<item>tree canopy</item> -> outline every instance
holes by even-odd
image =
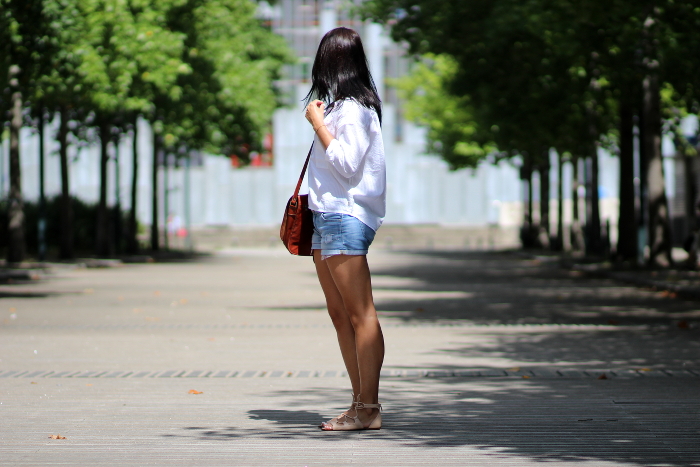
[[[239,148],[259,147],[278,101],[273,85],[283,64],[293,59],[283,39],[275,34],[256,17],[257,4],[250,0],[46,0],[0,0],[0,111],[0,124],[11,118],[5,114],[13,108],[11,137],[15,139],[24,116],[43,116],[46,112],[61,116],[57,138],[61,147],[63,193],[68,197],[67,134],[71,131],[81,137],[99,136],[101,144],[100,187],[96,250],[100,254],[107,252],[107,231],[106,196],[108,145],[128,131],[136,131],[135,121],[139,116],[151,122],[156,134],[155,143],[171,153],[187,154],[189,150],[203,150],[228,156],[235,153],[245,159],[247,152],[239,153]],[[11,224],[22,227],[19,146],[13,144],[11,154],[13,207]],[[154,153],[154,174],[158,165],[157,147]],[[70,225],[70,214],[66,209],[65,225]],[[18,239],[22,236],[20,227],[12,237]]]
[[[431,142],[444,141],[449,148],[456,128],[474,132],[469,146],[494,143],[501,154],[520,154],[527,163],[546,167],[549,148],[583,157],[593,156],[601,144],[621,152],[621,160],[631,158],[632,144],[621,140],[632,136],[633,115],[638,115],[641,124],[644,177],[652,261],[663,252],[670,259],[668,208],[663,189],[660,148],[662,109],[661,89],[687,107],[696,107],[700,97],[700,64],[695,59],[700,43],[700,6],[693,0],[636,1],[628,0],[469,0],[457,2],[446,0],[370,0],[363,5],[367,17],[390,24],[394,39],[407,43],[411,52],[417,56],[432,54],[451,57],[456,70],[448,76],[434,67],[441,91],[432,91],[434,96],[440,95],[447,108],[459,101],[462,108],[450,125],[437,124],[435,119],[417,120],[429,126]],[[597,190],[590,191],[594,225],[597,217]],[[424,65],[418,65],[416,78],[426,81]],[[426,104],[414,92],[410,106]],[[622,209],[635,209],[625,194]],[[440,152],[452,164],[455,154]],[[625,162],[625,171],[633,166]],[[623,177],[632,178],[627,170]]]

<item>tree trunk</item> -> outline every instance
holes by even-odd
[[[533,234],[534,230],[533,221],[533,187],[532,180],[533,176],[532,163],[525,157],[521,169],[521,179],[525,181],[526,185],[524,196],[526,199],[523,204],[524,210],[523,225],[520,232],[522,246],[525,248],[531,248],[535,246],[535,239]]]
[[[533,174],[532,167],[528,165],[527,174],[527,209],[526,220],[528,232],[531,232],[533,227]]]
[[[698,264],[698,242],[700,239],[700,228],[698,216],[698,209],[700,202],[697,198],[697,192],[698,192],[694,167],[696,158],[683,154],[684,161],[685,195],[685,200],[686,230],[687,239],[684,245],[688,252],[688,259],[686,263],[689,268],[696,269]]]
[[[24,210],[21,183],[20,144],[20,132],[22,125],[22,96],[17,76],[20,71],[19,66],[11,65],[9,73],[9,81],[11,92],[10,150],[9,152],[10,186],[8,200],[8,240],[7,263],[18,263],[24,260],[25,253],[24,222]]]
[[[646,131],[647,132],[645,123],[646,119],[645,113],[642,105],[642,110],[638,115],[638,129],[639,133],[638,137],[639,151],[639,184],[636,202],[636,210],[638,233],[638,260],[637,262],[641,264],[645,262],[645,250],[648,245],[648,204],[647,167],[648,163],[647,148],[644,143]],[[643,105],[643,93],[640,99]]]
[[[158,215],[158,160],[160,149],[160,136],[154,132],[153,139],[152,179],[152,209],[151,232],[151,248],[154,252],[159,250],[159,238]]]
[[[120,176],[120,134],[116,134],[113,139],[114,153],[114,179],[115,197],[114,206],[112,210],[114,214],[109,218],[113,220],[110,230],[110,247],[113,253],[118,254],[123,254],[123,229],[121,205],[120,185],[121,181]]]
[[[587,242],[586,249],[587,254],[599,255],[603,254],[603,243],[601,237],[601,228],[599,204],[599,189],[597,143],[591,143],[591,150],[590,161],[586,161],[587,168],[586,187],[586,200],[587,204],[586,209],[587,214],[586,223]]]
[[[616,253],[620,260],[636,262],[638,250],[637,222],[635,214],[634,160],[634,116],[632,107],[628,102],[620,101],[620,120],[619,193],[618,239]]]
[[[550,170],[551,166],[549,156],[549,151],[547,150],[544,154],[544,162],[539,166],[540,180],[540,219],[538,235],[538,240],[539,246],[545,249],[550,249],[550,223],[549,212],[550,190]]]
[[[129,216],[127,247],[127,253],[134,254],[138,253],[137,227],[137,218],[136,214],[137,210],[138,167],[139,169],[138,150],[138,116],[134,118],[133,127],[132,152],[132,170],[131,193],[131,206]]]
[[[523,164],[520,169],[520,179],[525,183],[523,191],[523,222],[520,231],[520,238],[523,248],[530,248],[534,246],[532,238],[533,225],[533,204],[532,197],[533,193],[532,184],[532,166],[528,158],[523,157]]]
[[[697,223],[696,208],[698,200],[697,197],[697,187],[695,175],[694,164],[695,157],[694,157],[683,154],[684,169],[685,195],[684,204],[686,220],[687,233],[691,233],[695,228],[696,223]]]
[[[45,128],[44,111],[43,105],[40,103],[38,123],[39,139],[39,211],[37,228],[38,232],[38,261],[45,261],[47,248],[46,241],[46,211],[45,188],[45,137],[44,132]]]
[[[100,135],[100,176],[99,199],[97,215],[96,238],[96,254],[99,256],[106,256],[110,253],[109,230],[109,214],[107,210],[107,184],[108,154],[108,146],[110,139],[110,123],[102,122],[99,127]]]
[[[69,260],[74,258],[73,223],[73,216],[72,201],[70,195],[68,153],[68,145],[67,141],[68,129],[68,112],[64,105],[60,109],[60,124],[58,134],[60,164],[61,176],[61,226],[60,249],[60,259]]]
[[[659,83],[657,74],[652,73],[643,80],[644,98],[644,123],[645,129],[642,143],[645,148],[645,154],[647,158],[646,173],[648,204],[648,242],[650,249],[649,264],[656,266],[667,266],[672,264],[671,249],[672,248],[669,210],[665,190],[661,149],[661,124]]]
[[[163,241],[164,250],[167,251],[169,250],[169,227],[170,229],[169,220],[170,215],[169,208],[169,200],[170,196],[169,187],[169,172],[168,155],[164,153],[163,163],[164,171],[164,188],[163,192],[164,208],[163,212],[164,228],[164,236]]]
[[[579,157],[572,157],[572,167],[573,171],[572,176],[572,215],[571,240],[572,250],[582,252],[584,248],[584,238],[580,220],[579,207],[579,189],[580,185],[579,176]]]
[[[557,234],[556,241],[554,245],[555,250],[560,251],[564,250],[564,243],[563,241],[564,237],[563,226],[563,206],[564,202],[563,197],[563,164],[564,162],[562,154],[558,152],[557,181]]]

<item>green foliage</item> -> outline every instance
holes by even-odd
[[[428,151],[442,156],[450,165],[452,170],[467,167],[475,167],[483,157],[495,149],[492,145],[482,145],[477,137],[479,132],[468,97],[451,95],[449,89],[457,72],[457,62],[448,55],[437,55],[427,54],[414,67],[410,74],[393,82],[399,91],[400,95],[406,102],[406,118],[428,128]]]
[[[150,121],[162,147],[177,154],[185,154],[192,149],[203,149],[215,154],[247,156],[249,150],[258,148],[277,102],[273,84],[283,63],[291,61],[292,57],[282,38],[275,35],[255,17],[256,4],[248,0],[0,0],[0,91],[8,88],[8,71],[12,65],[20,68],[19,83],[24,105],[30,108],[32,116],[60,112],[71,123],[69,130],[82,139],[94,134],[89,128],[96,127],[102,144],[100,181],[99,252],[106,252],[106,223],[107,143],[115,136],[128,130],[140,115]],[[6,113],[10,97],[6,91],[0,94],[0,125]],[[70,220],[66,210],[63,225],[70,225]],[[62,176],[62,184],[67,185],[68,177]]]
[[[242,144],[258,145],[278,102],[271,82],[277,78],[282,64],[291,61],[292,57],[282,38],[271,33],[255,16],[256,3],[248,0],[57,0],[0,0],[0,87],[5,88],[8,66],[18,63],[22,70],[22,89],[29,102],[53,110],[62,107],[69,109],[71,118],[91,126],[97,118],[125,131],[125,123],[133,120],[133,114],[140,114],[157,123],[167,146],[200,149],[227,155]]]
[[[51,18],[44,9],[43,0],[0,0],[0,90],[5,91],[8,85],[8,72],[11,66],[18,66],[20,71],[18,76],[20,88],[24,96],[31,95],[39,76],[48,69],[49,63],[48,58],[55,50],[52,43],[52,37]],[[0,110],[5,110],[9,101],[9,95],[0,92]]]
[[[698,156],[698,148],[691,144],[682,132],[681,125],[681,120],[690,114],[688,95],[684,96],[679,93],[672,87],[670,83],[666,83],[661,92],[661,102],[662,114],[666,124],[666,129],[672,136],[677,151],[686,156]]]
[[[407,42],[413,54],[447,54],[456,61],[458,70],[449,90],[450,95],[466,99],[469,108],[464,126],[470,127],[476,122],[480,128],[499,127],[493,138],[500,151],[524,154],[535,159],[549,147],[581,155],[589,154],[595,143],[605,143],[616,129],[618,104],[621,98],[639,103],[643,76],[651,72],[656,73],[686,99],[698,102],[700,95],[700,67],[696,59],[700,44],[700,9],[695,1],[666,0],[661,2],[620,0],[586,0],[578,1],[554,0],[472,0],[457,2],[446,0],[369,0],[364,7],[365,16],[391,24],[393,38]]]
[[[180,59],[183,48],[183,35],[168,30],[164,22],[165,9],[181,3],[175,0],[171,1],[152,2],[141,0],[82,0],[78,5],[79,22],[69,45],[70,53],[75,54],[78,61],[77,72],[82,76],[86,91],[96,111],[112,114],[127,111],[147,112],[151,107],[152,91],[165,93],[176,100],[182,91],[175,85],[178,75],[190,73],[190,68]]]
[[[237,151],[243,145],[255,147],[259,145],[264,131],[277,104],[277,98],[270,83],[277,77],[282,64],[293,59],[282,38],[261,26],[255,15],[255,4],[248,0],[188,0],[169,11],[167,21],[168,27],[185,35],[183,58],[193,73],[180,77],[178,83],[184,92],[178,102],[168,98],[157,99],[158,117],[162,120],[166,146],[174,147],[181,145],[227,155]]]

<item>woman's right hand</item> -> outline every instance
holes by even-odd
[[[305,116],[314,129],[315,131],[324,124],[325,105],[322,101],[318,100],[314,100],[307,105],[305,113]]]

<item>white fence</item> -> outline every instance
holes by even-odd
[[[449,171],[446,164],[435,156],[424,155],[424,131],[403,121],[400,133],[396,131],[395,110],[387,106],[384,125],[388,183],[387,223],[463,225],[476,226],[492,225],[509,226],[518,225],[522,218],[522,183],[512,162],[502,162],[496,165],[485,162],[474,170]],[[227,157],[204,155],[202,164],[191,168],[190,209],[193,226],[269,226],[277,224],[286,201],[293,190],[313,134],[299,109],[279,109],[274,116],[274,166],[235,169]],[[88,202],[96,202],[98,198],[99,148],[97,144],[82,146],[75,144],[70,147],[70,181],[72,194]],[[140,222],[149,225],[151,217],[152,134],[147,122],[141,121],[139,127],[139,166],[137,211]],[[30,200],[38,199],[38,135],[30,129],[22,129],[22,179],[24,196]],[[618,160],[601,150],[600,154],[602,209],[602,217],[616,224]],[[46,192],[49,197],[60,193],[60,172],[57,144],[54,139],[55,124],[46,129]],[[126,136],[119,146],[119,194],[124,210],[130,207],[130,188],[132,168],[131,139]],[[185,205],[185,168],[170,168],[167,179],[169,187],[168,210],[184,219]],[[0,157],[0,189],[5,196],[8,188],[8,144],[5,139]],[[115,161],[111,160],[109,166],[108,203],[113,205],[117,197]],[[565,198],[570,199],[570,168],[567,164],[564,168]],[[552,169],[550,177],[553,198],[556,190],[556,170]],[[556,223],[556,201],[552,204],[551,222]],[[570,219],[570,201],[566,206],[565,220]],[[165,177],[162,168],[159,175],[162,190]],[[164,216],[164,200],[162,196],[160,212]],[[402,134],[401,141],[397,141],[394,134]],[[114,155],[115,149],[110,146],[110,154]]]

